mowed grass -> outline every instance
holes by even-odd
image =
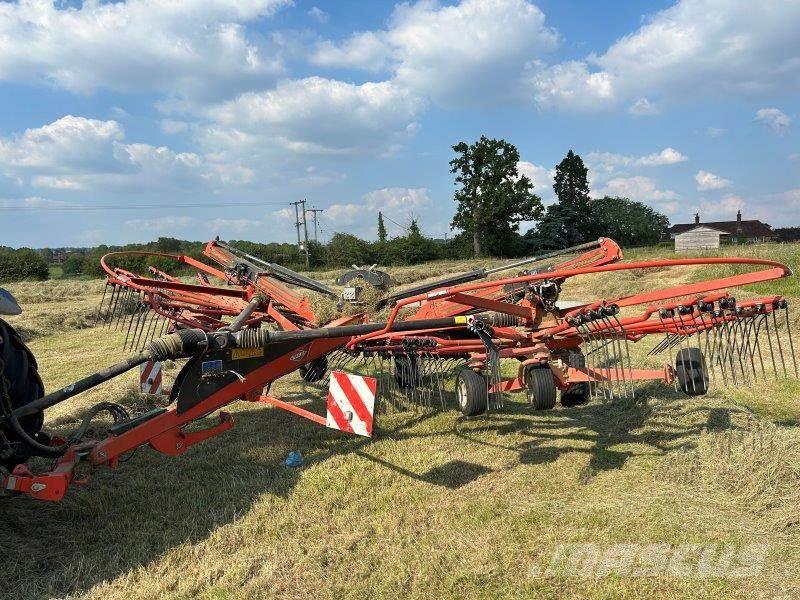
[[[47,504],[20,497],[0,500],[0,588],[8,598],[214,598],[469,597],[484,598],[797,597],[800,585],[800,384],[791,378],[744,387],[717,387],[705,397],[688,398],[661,384],[640,385],[635,400],[595,401],[583,407],[532,413],[519,395],[508,396],[504,411],[472,419],[461,418],[452,405],[447,412],[416,411],[381,413],[377,435],[371,440],[347,437],[277,410],[239,403],[231,407],[237,427],[174,459],[143,448],[116,471],[96,470],[89,485],[74,487],[63,503]],[[92,312],[102,293],[102,283],[61,281],[10,286],[27,311],[10,321],[26,333],[49,391],[121,358],[124,332],[95,327]],[[764,570],[754,578],[600,577],[537,576],[560,544],[573,542],[665,544],[765,543],[770,546]],[[579,278],[564,286],[564,298],[591,299],[721,275],[718,269],[686,268]],[[74,428],[84,409],[101,400],[117,401],[138,413],[156,402],[135,393],[136,375],[129,374],[48,411],[48,424],[62,432]],[[272,393],[322,413],[324,390],[290,375],[273,386]],[[475,268],[475,261],[391,269],[405,283]],[[790,266],[797,266],[799,246],[737,247],[737,254],[779,253]],[[297,470],[281,464],[292,449],[303,453],[306,465]],[[636,363],[657,364],[666,357],[645,358],[645,349],[633,346]],[[765,294],[797,289],[786,280],[765,286]],[[626,258],[654,257],[650,249],[626,252]],[[175,376],[180,365],[167,364],[168,380]]]

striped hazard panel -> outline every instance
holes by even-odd
[[[373,429],[373,417],[377,382],[376,378],[366,377],[332,370],[330,380],[327,401],[327,420],[326,425],[331,428],[364,436],[371,437]]]

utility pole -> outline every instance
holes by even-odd
[[[318,233],[317,218],[317,214],[325,211],[322,209],[310,208],[305,212],[312,213],[313,222],[314,226],[314,241],[318,243]]]
[[[310,268],[310,261],[307,226],[306,220],[305,199],[289,203],[294,206],[296,215],[296,225],[298,241],[298,247],[301,252],[305,250],[305,259],[306,267]],[[301,223],[303,227],[304,234],[303,238],[304,242],[301,241],[300,234],[300,227]],[[298,210],[298,206],[302,206],[302,210]],[[300,219],[300,215],[302,215],[302,222]]]

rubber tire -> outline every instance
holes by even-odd
[[[704,357],[699,348],[682,348],[677,352],[675,362],[675,370],[679,389],[685,394],[689,396],[697,396],[706,394],[708,390],[708,373]]]
[[[419,367],[416,355],[399,355],[395,357],[395,371],[394,375],[397,385],[401,388],[406,389],[413,388],[420,384],[420,378]]]
[[[560,403],[563,407],[570,407],[582,405],[588,403],[590,399],[590,387],[588,382],[580,382],[572,385],[561,392]],[[571,367],[584,369],[586,366],[586,358],[580,351],[570,351],[568,359]]]
[[[8,382],[12,407],[16,409],[44,396],[44,386],[38,372],[38,366],[34,356],[16,331],[7,323],[0,318],[0,357],[4,364],[4,376]],[[0,426],[0,438],[5,438],[16,450],[15,455],[0,459],[0,464],[9,470],[28,459],[31,455],[28,447],[19,442],[15,433],[7,426]],[[44,418],[42,410],[20,419],[20,423],[30,436],[36,437],[43,425]]]
[[[536,410],[548,410],[554,408],[556,401],[556,388],[551,369],[546,365],[536,365],[527,368],[525,375],[525,379],[529,404]]]
[[[483,376],[468,368],[464,368],[458,371],[456,379],[456,397],[459,408],[464,416],[475,416],[486,412],[488,402],[487,383]]]
[[[299,372],[303,380],[310,383],[316,382],[324,378],[328,368],[328,361],[326,356],[323,356],[303,365],[299,368]]]

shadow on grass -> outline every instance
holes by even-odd
[[[62,503],[48,504],[21,497],[0,500],[0,518],[4,526],[0,538],[0,579],[10,598],[45,598],[78,593],[150,563],[177,546],[200,542],[221,526],[228,525],[270,496],[286,498],[297,484],[301,471],[285,467],[282,461],[292,449],[304,453],[308,466],[352,452],[418,481],[456,489],[491,471],[488,467],[456,459],[417,474],[365,451],[371,439],[344,437],[339,433],[310,426],[303,420],[278,410],[258,408],[234,412],[237,427],[175,458],[165,457],[144,448],[138,451],[132,463],[117,472],[98,470],[87,488],[75,487]],[[661,406],[662,423],[647,402],[628,400],[532,414],[526,405],[509,401],[504,409],[482,418],[457,419],[454,429],[426,425],[426,421],[440,414],[433,411],[392,415],[390,428],[378,431],[379,439],[399,441],[453,434],[471,443],[505,447],[479,438],[483,433],[501,438],[512,433],[531,437],[520,445],[506,447],[519,452],[521,462],[528,464],[550,463],[566,452],[590,452],[589,475],[603,470],[620,468],[634,452],[612,448],[621,444],[643,444],[660,453],[689,442],[703,427],[679,425]],[[309,408],[322,413],[324,405],[318,394]],[[282,397],[306,400],[309,395],[290,391]],[[644,387],[637,391],[644,398],[649,390]],[[717,416],[715,422],[724,423],[724,417]],[[449,407],[455,405],[449,393]],[[648,429],[638,432],[647,421]]]
[[[541,464],[554,462],[562,455],[573,452],[587,453],[591,456],[584,476],[589,478],[601,471],[621,468],[632,456],[659,455],[678,448],[692,447],[698,434],[704,430],[717,431],[734,428],[730,416],[732,412],[747,414],[745,410],[713,408],[699,402],[687,412],[703,411],[709,414],[706,424],[686,425],[679,423],[680,413],[686,413],[685,404],[680,403],[687,398],[655,382],[637,387],[637,399],[627,398],[604,402],[595,401],[585,406],[533,413],[525,403],[508,403],[502,412],[483,418],[487,423],[468,427],[456,427],[456,435],[472,443],[518,452],[521,464]],[[515,446],[498,444],[481,439],[477,435],[493,430],[500,436],[514,434],[527,436],[531,439]],[[652,402],[644,399],[662,396],[656,411]],[[616,447],[643,446],[645,450],[616,449]]]

